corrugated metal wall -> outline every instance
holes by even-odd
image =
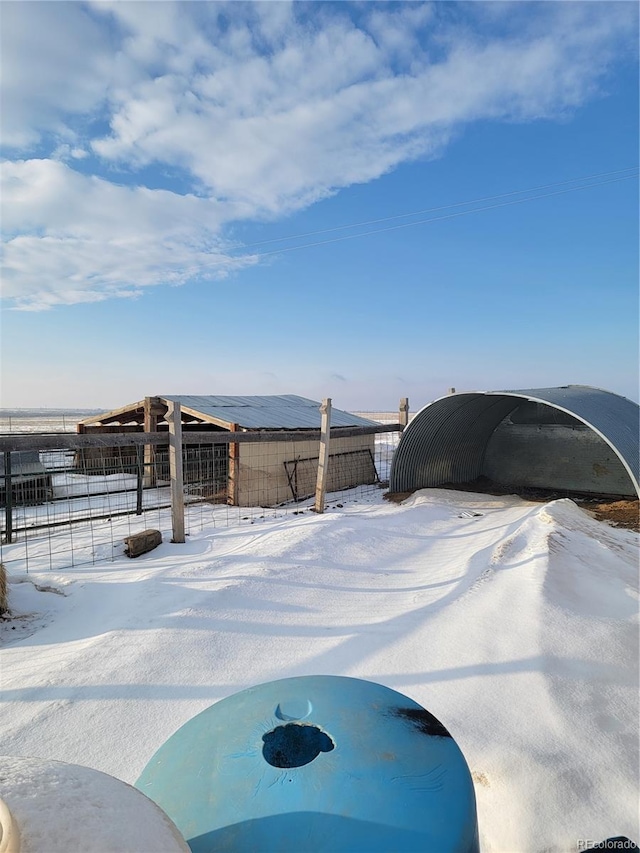
[[[405,429],[393,460],[390,477],[390,491],[403,492],[431,486],[472,481],[484,473],[488,447],[498,426],[526,400],[556,409],[588,427],[595,437],[589,453],[576,452],[563,481],[560,446],[551,444],[543,424],[537,435],[539,443],[536,448],[530,441],[517,461],[505,459],[502,474],[495,444],[491,453],[489,468],[495,475],[521,478],[514,485],[528,485],[527,478],[517,466],[527,466],[527,455],[532,469],[544,459],[546,464],[536,477],[538,487],[561,488],[596,494],[640,495],[640,455],[639,450],[640,410],[637,404],[612,393],[584,386],[568,386],[559,388],[453,394],[431,403],[420,411]],[[597,467],[605,459],[610,460],[606,463],[609,479],[598,476]],[[574,437],[577,446],[581,431],[576,429]],[[535,422],[540,423],[540,410],[536,410]],[[508,454],[510,449],[504,444],[503,453]]]
[[[619,495],[634,496],[628,473],[613,450],[594,431],[583,425],[571,426],[556,424],[541,424],[511,423],[507,421],[497,427],[487,445],[482,474],[493,482],[505,485],[515,484],[526,487],[554,489],[584,494]]]

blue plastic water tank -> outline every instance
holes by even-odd
[[[171,817],[194,853],[229,851],[236,853],[278,853],[308,851],[315,853],[401,853],[475,853],[479,850],[475,797],[471,777],[461,750],[441,723],[425,709],[401,693],[368,681],[334,676],[308,676],[269,682],[225,698],[187,722],[155,753],[135,785]]]

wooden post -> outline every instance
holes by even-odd
[[[76,449],[74,453],[74,460],[73,464],[76,469],[84,470],[85,466],[84,449]],[[81,423],[77,423],[76,430],[78,435],[82,435],[86,434],[86,429],[85,425]]]
[[[156,450],[155,446],[149,444],[144,446],[144,467],[143,488],[151,488],[155,486],[157,482],[155,461],[156,459]],[[157,432],[158,412],[158,407],[159,401],[157,398],[145,397],[144,406],[144,433]]]
[[[409,402],[408,398],[401,398],[399,406],[399,422],[403,428],[408,425],[409,411]]]
[[[228,449],[228,462],[229,466],[228,475],[227,501],[228,505],[235,506],[239,506],[239,488],[240,466],[240,445],[237,443],[230,443]],[[231,424],[230,432],[238,432],[238,424]]]
[[[165,418],[169,425],[169,458],[172,525],[172,543],[185,543],[183,461],[182,425],[181,420],[181,407],[179,402],[167,401],[168,409]]]
[[[4,452],[4,476],[5,498],[5,543],[9,544],[13,542],[13,515],[12,508],[13,500],[12,467],[11,452]]]
[[[142,515],[143,509],[143,495],[144,473],[144,448],[137,444],[135,448],[136,454],[136,515]]]
[[[319,513],[323,514],[328,470],[331,416],[331,398],[326,398],[320,407],[321,417],[321,430],[316,488],[314,510]]]

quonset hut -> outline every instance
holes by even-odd
[[[569,386],[526,390],[454,393],[430,403],[417,413],[403,433],[392,462],[389,491],[398,493],[443,485],[469,483],[482,477],[503,486],[548,489],[589,496],[634,498],[640,495],[639,435],[640,429],[640,408],[636,403],[616,394],[587,386]]]

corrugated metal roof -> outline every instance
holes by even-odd
[[[615,452],[628,473],[636,493],[640,496],[640,408],[633,401],[607,391],[586,386],[572,385],[565,387],[452,394],[430,403],[416,414],[404,431],[392,462],[390,477],[390,491],[401,492],[452,482],[464,482],[480,476],[487,443],[498,424],[525,399],[554,407],[576,418],[595,431]]]
[[[320,402],[294,395],[236,396],[202,395],[158,395],[162,400],[180,403],[181,407],[220,424],[235,424],[244,429],[319,429],[321,424]],[[364,426],[377,425],[376,422],[332,407],[331,420],[331,427]]]

